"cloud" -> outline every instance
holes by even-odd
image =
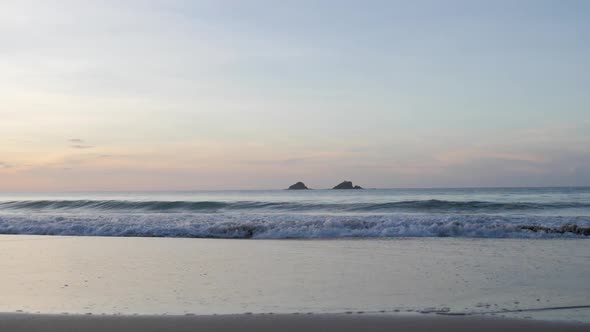
[[[0,161],[0,169],[4,169],[13,168],[14,166],[14,165],[9,163]]]
[[[101,159],[125,159],[133,157],[133,155],[129,154],[100,154],[96,155],[96,158]]]
[[[72,145],[69,147],[76,149],[90,149],[95,147],[90,145],[89,145],[75,144],[77,145]]]
[[[284,159],[268,160],[249,160],[239,161],[244,164],[265,165],[280,165],[282,166],[299,164],[303,163],[312,159],[311,157],[303,157],[299,158],[288,158]]]
[[[94,148],[94,146],[86,144],[85,145],[86,141],[84,139],[78,138],[72,138],[68,139],[68,142],[72,143],[74,143],[70,145],[71,148],[78,149],[89,149]]]
[[[505,150],[484,147],[476,148],[471,147],[467,148],[452,149],[435,154],[435,159],[444,165],[449,166],[468,163],[472,161],[483,160],[501,160],[519,162],[540,163],[544,163],[546,157],[543,155],[538,155],[528,152]]]

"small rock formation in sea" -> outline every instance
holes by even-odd
[[[297,182],[289,187],[288,190],[305,190],[310,189],[302,182]]]
[[[334,187],[333,189],[363,189],[362,187],[357,185],[353,186],[352,182],[350,181],[343,181],[343,182]]]

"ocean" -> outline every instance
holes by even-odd
[[[570,187],[566,188],[503,188],[312,190],[294,191],[282,190],[233,191],[41,193],[0,193],[0,234],[104,236],[254,239],[298,239],[428,237],[499,238],[587,238],[590,233],[590,188]]]

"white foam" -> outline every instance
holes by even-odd
[[[165,214],[152,213],[148,214],[5,214],[0,214],[0,234],[108,236],[230,238],[282,239],[286,238],[401,237],[466,237],[489,238],[558,238],[585,237],[571,233],[557,231],[564,225],[573,224],[583,227],[590,227],[590,218],[586,217],[510,216],[480,215],[428,215],[406,214],[374,215],[315,215],[293,214],[244,214],[234,213],[212,214]],[[532,231],[522,226],[543,226],[545,230]]]

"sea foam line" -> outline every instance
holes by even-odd
[[[150,213],[148,214],[106,214],[102,215],[86,214],[0,214],[0,234],[63,235],[92,236],[180,237],[191,238],[282,239],[333,238],[378,238],[401,237],[459,237],[482,238],[589,238],[590,232],[590,217],[495,216],[485,215],[385,215],[359,216],[282,214],[164,214]]]

